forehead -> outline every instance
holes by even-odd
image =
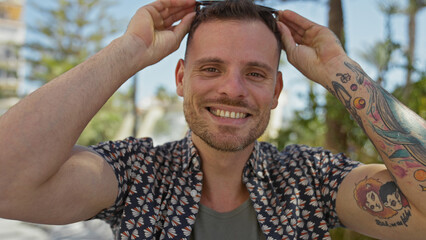
[[[277,68],[279,55],[278,46],[275,36],[269,28],[262,22],[258,20],[210,20],[199,25],[195,31],[187,50],[187,62],[202,57],[217,57],[231,60],[244,59],[248,61],[262,61],[269,62]]]

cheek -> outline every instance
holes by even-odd
[[[249,93],[250,91],[250,95],[255,101],[258,105],[266,108],[270,110],[274,105],[274,91],[270,89],[272,88],[270,87],[251,87]]]

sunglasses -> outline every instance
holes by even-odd
[[[199,14],[202,10],[203,9],[207,7],[223,1],[224,0],[197,0],[196,3],[196,13]],[[256,4],[256,6],[258,6],[261,12],[262,11],[270,13],[276,20],[278,17],[278,10],[274,9],[275,8],[268,7],[261,5]]]

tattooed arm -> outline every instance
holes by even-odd
[[[348,57],[331,31],[304,18],[291,11],[280,12],[279,28],[282,34],[284,46],[289,62],[310,79],[322,85],[341,101],[370,139],[381,156],[385,164],[364,165],[352,171],[341,184],[337,199],[337,211],[342,222],[348,227],[365,234],[380,238],[393,239],[422,239],[426,233],[426,206],[425,202],[426,192],[426,121],[421,118],[393,97],[366,75],[359,65]]]

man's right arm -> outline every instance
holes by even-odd
[[[50,82],[21,101],[0,118],[0,217],[43,223],[62,224],[86,219],[91,217],[101,210],[113,204],[117,193],[117,181],[110,167],[99,155],[85,148],[74,146],[80,134],[91,119],[115,91],[129,78],[138,71],[160,60],[178,48],[181,41],[189,28],[194,4],[194,0],[160,0],[139,9],[130,23],[126,33],[97,54],[78,66]],[[174,28],[170,25],[183,18],[182,22]]]

